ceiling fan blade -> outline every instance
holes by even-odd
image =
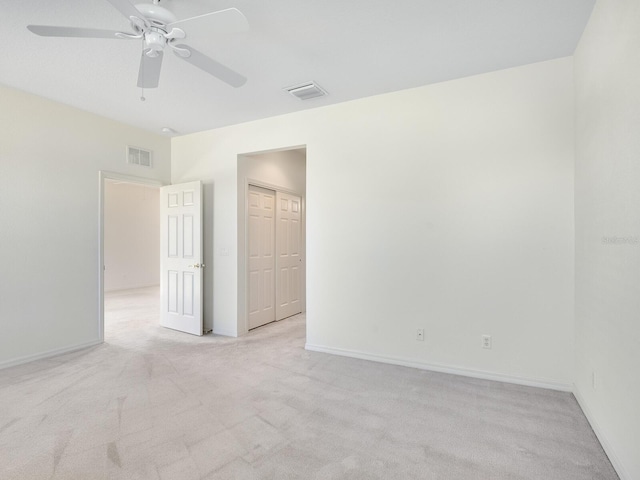
[[[245,31],[249,29],[249,25],[245,16],[237,8],[230,8],[182,20],[177,21],[166,26],[172,28],[177,27],[187,32],[187,39],[202,33],[207,34],[213,33],[218,34],[225,34]]]
[[[177,57],[195,66],[226,83],[236,88],[245,84],[247,80],[245,77],[222,64],[214,60],[193,48],[186,45],[176,45],[177,48],[188,50],[191,54],[187,57],[177,54]]]
[[[57,26],[35,25],[28,25],[27,28],[32,32],[40,36],[53,37],[70,37],[93,38],[109,38],[116,39],[121,37],[116,36],[117,31],[111,31],[107,30],[86,28],[66,27]]]
[[[141,59],[137,86],[143,88],[154,88],[158,87],[163,57],[163,52],[159,52],[156,57],[149,57],[143,51]]]
[[[132,17],[136,17],[141,19],[146,20],[139,10],[128,0],[106,0],[110,3],[128,19]]]

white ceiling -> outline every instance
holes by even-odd
[[[572,55],[596,0],[315,0],[161,0],[161,4],[181,19],[235,6],[245,14],[251,27],[249,32],[221,35],[188,33],[187,43],[246,76],[249,82],[236,90],[166,52],[158,89],[145,90],[146,101],[141,103],[137,80],[141,44],[135,41],[38,37],[25,28],[30,23],[130,31],[127,20],[107,0],[0,0],[4,42],[0,56],[1,83],[158,133],[166,125],[182,134],[189,133],[437,82]],[[329,92],[329,97],[302,101],[288,95],[281,88],[312,79]]]

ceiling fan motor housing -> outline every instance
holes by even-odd
[[[164,26],[177,21],[177,17],[170,11],[158,5],[143,3],[135,5],[136,9],[153,25],[158,26]]]
[[[167,42],[165,36],[162,34],[165,32],[160,32],[152,27],[151,29],[144,34],[144,46],[145,54],[150,57],[156,57],[159,53],[163,51],[165,47]]]

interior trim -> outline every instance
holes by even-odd
[[[3,369],[27,363],[38,360],[46,359],[73,352],[101,344],[102,340],[99,339],[88,342],[71,346],[61,348],[15,358],[0,363],[0,369]]]
[[[631,476],[627,472],[615,451],[611,443],[598,423],[588,407],[586,402],[580,391],[576,385],[574,385],[573,392],[578,404],[583,412],[610,461],[616,472],[621,480],[631,480]]]
[[[354,350],[343,349],[310,344],[308,342],[305,346],[306,350],[331,354],[367,360],[383,363],[408,367],[437,372],[508,383],[567,392],[573,392],[573,387],[571,384],[551,381],[542,379],[530,378],[508,375],[485,371],[425,362],[413,359],[367,353]]]

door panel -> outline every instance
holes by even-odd
[[[183,272],[183,314],[186,316],[193,316],[195,311],[195,300],[194,296],[195,276],[192,272]]]
[[[194,219],[192,215],[183,215],[183,242],[184,248],[183,257],[185,258],[194,259]]]
[[[168,271],[167,296],[167,311],[171,313],[178,313],[178,271]],[[162,305],[166,304],[163,300]]]
[[[173,258],[178,258],[178,216],[168,216],[168,230],[167,235],[168,237],[167,256]]]
[[[299,273],[302,260],[300,252],[301,224],[301,199],[297,196],[280,192],[277,192],[277,200],[278,210],[276,214],[276,222],[278,230],[276,237],[278,257],[276,260],[278,273],[276,281],[276,319],[282,319],[301,312],[300,284],[301,278]]]
[[[161,187],[161,311],[160,322],[162,326],[197,335],[203,335],[202,306],[202,242],[202,184],[198,181],[183,184]]]
[[[249,314],[249,329],[255,328],[275,320],[275,310],[274,306],[275,296],[274,283],[275,260],[274,251],[274,231],[275,217],[274,212],[275,192],[262,188],[250,185],[249,189],[248,216],[249,214],[248,232],[249,258],[248,262]]]

